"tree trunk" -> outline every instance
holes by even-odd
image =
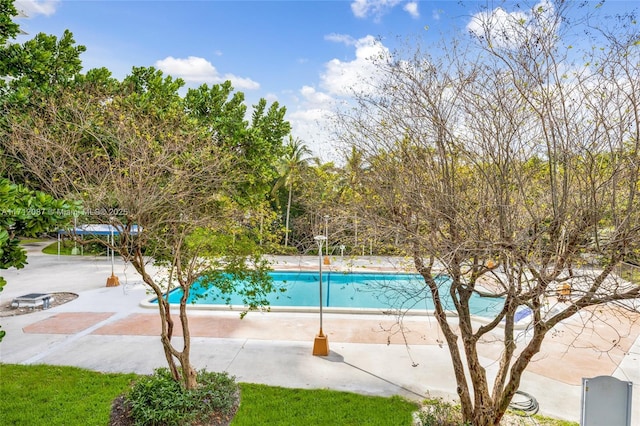
[[[185,389],[189,390],[194,388],[198,386],[197,379],[197,373],[191,364],[190,359],[190,335],[188,335],[188,325],[183,325],[183,331],[187,330],[187,333],[184,337],[184,347],[183,351],[179,353],[178,358],[180,365],[182,374],[181,377],[181,381]],[[181,317],[182,320],[182,314]],[[186,321],[186,315],[185,318]]]
[[[155,292],[158,302],[158,310],[161,322],[161,333],[160,337],[168,367],[175,381],[181,381],[181,376],[175,361],[175,357],[179,359],[182,367],[184,363],[180,356],[181,355],[173,346],[171,342],[173,334],[174,323],[171,315],[169,302],[163,296],[162,289],[155,283],[153,279],[146,271],[144,258],[139,248],[130,261],[138,273],[142,276],[143,280]],[[188,362],[188,353],[187,355],[187,364]]]
[[[285,233],[285,247],[289,246],[288,245],[289,225],[290,214],[290,210],[292,199],[292,184],[289,185],[289,190],[287,208],[286,214]]]
[[[431,291],[435,307],[435,317],[444,335],[450,354],[456,380],[457,386],[456,390],[461,402],[461,407],[463,419],[467,420],[473,417],[473,405],[470,394],[464,369],[464,364],[458,346],[458,337],[455,332],[451,329],[446,317],[446,313],[442,305],[439,293],[438,285],[431,274],[431,267],[424,264],[422,259],[417,253],[414,257],[414,262],[416,269],[422,276]]]
[[[169,369],[170,369],[172,376],[177,382],[181,379],[175,362],[173,357],[175,351],[171,343],[174,323],[170,313],[169,304],[160,295],[158,306],[159,304],[159,312],[162,324],[161,341]]]
[[[186,308],[190,289],[188,285],[183,285],[183,295],[180,302],[180,318],[183,334],[183,349],[178,358],[181,364],[182,376],[182,382],[186,390],[195,388],[197,385],[197,373],[193,368],[190,361],[190,351],[191,345],[190,332],[188,323],[187,310]]]

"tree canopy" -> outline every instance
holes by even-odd
[[[8,79],[1,93],[0,150],[7,174],[13,180],[82,205],[79,223],[101,223],[115,226],[118,236],[114,244],[97,238],[83,241],[108,245],[134,267],[158,298],[158,307],[162,322],[161,338],[167,361],[174,378],[190,388],[196,385],[195,369],[191,366],[187,300],[192,284],[215,285],[223,291],[243,294],[247,309],[258,309],[266,304],[265,294],[275,289],[266,273],[268,267],[258,243],[265,235],[249,220],[256,211],[263,213],[271,183],[276,175],[276,161],[282,151],[282,140],[289,131],[289,123],[284,120],[285,108],[260,100],[254,107],[249,121],[243,93],[235,92],[230,82],[188,90],[185,97],[180,93],[185,81],[167,76],[155,68],[136,67],[120,82],[106,69],[94,69],[82,74],[80,55],[86,48],[76,45],[71,32],[66,30],[62,38],[40,34],[21,45],[10,43],[2,48],[8,60],[3,62],[2,75]],[[183,291],[178,322],[174,321],[166,295],[175,286]],[[172,341],[175,326],[181,327],[183,338],[181,348]],[[151,266],[161,266],[168,272],[164,278],[151,273]]]
[[[20,243],[19,237],[38,237],[42,234],[62,228],[71,222],[74,215],[78,213],[78,205],[62,200],[57,200],[43,192],[30,190],[22,185],[17,185],[0,176],[0,269],[16,268],[21,270],[27,263],[27,253]],[[6,279],[0,275],[0,293],[6,284]],[[0,330],[0,341],[5,333]]]
[[[0,0],[0,46],[5,44],[9,40],[13,39],[19,32],[19,25],[13,21],[13,18],[18,15],[18,12],[14,5],[14,0]]]

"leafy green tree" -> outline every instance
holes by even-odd
[[[35,237],[52,230],[56,230],[69,224],[72,217],[78,210],[79,205],[62,200],[56,200],[51,196],[42,192],[30,190],[21,185],[14,184],[4,178],[0,178],[0,269],[7,269],[13,267],[19,269],[23,268],[27,262],[27,253],[20,245],[18,236]],[[0,276],[0,292],[6,284],[6,279]],[[6,332],[0,330],[0,341]]]
[[[345,229],[345,245],[352,246],[352,252],[357,253],[359,246],[359,232],[358,228],[359,218],[357,210],[350,207],[360,205],[366,189],[361,186],[362,177],[366,170],[363,153],[352,145],[351,150],[345,159],[345,164],[342,170],[342,178],[340,184],[340,190],[339,205],[343,207],[343,214],[345,217],[345,221],[352,221],[352,226]],[[352,235],[354,239],[348,238],[346,237]]]
[[[162,322],[161,339],[168,365],[173,377],[189,389],[197,385],[195,370],[190,361],[191,343],[187,310],[192,285],[216,285],[223,293],[234,292],[244,295],[248,311],[268,304],[264,296],[274,288],[266,272],[269,264],[262,258],[254,228],[245,226],[247,212],[254,204],[237,202],[237,184],[246,183],[247,175],[235,153],[219,141],[217,132],[204,120],[194,116],[179,93],[183,81],[165,76],[154,68],[136,68],[119,85],[102,69],[74,79],[74,84],[59,87],[55,96],[44,96],[28,109],[8,110],[9,131],[2,138],[4,151],[48,191],[82,201],[87,214],[82,221],[110,224],[117,229],[119,237],[112,248],[135,267],[158,300],[158,309]],[[183,292],[177,319],[171,311],[167,294],[174,287]],[[152,272],[154,265],[167,271],[165,278],[159,278]],[[178,345],[173,339],[177,326],[181,329],[183,338]],[[244,287],[237,287],[237,280],[245,281]]]
[[[283,152],[283,140],[290,130],[290,124],[284,120],[286,109],[275,102],[268,106],[265,99],[261,99],[253,108],[250,122],[246,120],[247,110],[242,92],[234,92],[230,80],[221,84],[210,87],[206,84],[188,91],[185,97],[185,107],[191,116],[210,129],[216,145],[238,158],[235,166],[243,173],[243,177],[236,185],[238,192],[236,196],[238,201],[248,203],[263,200],[268,195],[271,183],[277,176],[277,163]]]
[[[300,140],[289,136],[288,142],[285,146],[285,152],[278,165],[278,171],[280,175],[276,182],[272,191],[276,193],[281,187],[287,187],[287,204],[285,218],[285,247],[288,247],[289,235],[289,223],[293,193],[294,186],[301,177],[302,171],[308,166],[308,162],[312,153],[310,149]]]
[[[0,46],[4,46],[7,42],[9,40],[13,39],[19,32],[19,25],[13,21],[13,17],[17,16],[18,12],[14,5],[14,0],[0,0]]]
[[[179,92],[185,82],[174,79],[153,68],[137,67],[120,83],[106,69],[91,70],[83,76],[80,55],[86,48],[76,45],[71,32],[65,31],[61,38],[40,34],[21,45],[11,44],[2,47],[3,60],[0,64],[0,75],[7,78],[0,94],[0,151],[3,165],[13,178],[60,197],[66,197],[83,203],[85,216],[80,221],[109,224],[117,229],[119,237],[111,248],[132,264],[158,298],[158,308],[162,322],[161,341],[172,376],[189,389],[196,386],[196,374],[190,360],[191,343],[186,303],[194,283],[218,286],[223,293],[234,291],[244,295],[247,309],[256,309],[266,304],[265,294],[274,288],[265,272],[268,268],[256,243],[264,235],[256,235],[256,228],[245,226],[252,209],[262,210],[269,183],[275,176],[275,165],[282,148],[282,139],[290,129],[284,118],[285,109],[262,100],[255,106],[250,124],[245,118],[246,107],[242,93],[234,93],[230,83],[190,91],[185,99]],[[178,321],[174,319],[166,294],[177,286],[182,292]],[[154,264],[167,270],[166,278],[159,279],[149,270]],[[182,328],[182,347],[172,341],[176,327]],[[247,284],[239,289],[232,277],[241,279]],[[85,243],[98,242],[109,245],[105,241],[88,239]]]
[[[296,186],[296,191],[299,195],[296,199],[295,208],[290,221],[291,232],[290,241],[300,247],[312,250],[317,247],[314,236],[325,233],[325,224],[328,224],[330,243],[331,247],[342,234],[342,230],[346,223],[340,214],[340,207],[338,203],[340,172],[333,162],[322,163],[320,159],[313,157],[310,165],[300,170],[300,177]]]
[[[76,44],[71,32],[65,31],[60,39],[55,36],[41,33],[22,44],[9,42],[0,44],[0,110],[5,111],[11,110],[14,115],[21,113],[28,114],[32,107],[45,102],[47,97],[55,97],[58,89],[73,84],[82,67],[80,57],[81,53],[86,50],[84,46]],[[38,180],[22,169],[19,163],[2,154],[0,162],[5,171],[5,175],[17,182],[21,182],[35,189],[39,189]],[[10,10],[11,1],[3,1],[3,6],[8,12],[1,15],[3,20],[11,23],[11,17],[16,15],[15,9]],[[6,113],[0,116],[0,131],[5,134],[10,131]],[[5,26],[9,38],[16,34],[17,26]],[[0,155],[3,149],[0,145]]]
[[[6,84],[10,90],[5,95],[10,94],[9,101],[16,103],[25,103],[34,91],[41,93],[50,93],[56,90],[59,86],[69,84],[82,68],[80,54],[87,50],[83,45],[76,45],[71,31],[65,30],[61,38],[51,35],[40,33],[30,40],[21,45],[13,43],[2,47],[0,51],[5,59],[0,62],[0,76],[10,78]]]

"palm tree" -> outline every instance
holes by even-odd
[[[347,205],[355,198],[359,198],[359,191],[360,187],[359,180],[364,172],[366,172],[366,168],[364,164],[364,153],[360,151],[354,146],[352,146],[352,150],[345,158],[346,163],[343,169],[343,178],[341,182],[340,196],[343,200],[343,203]],[[357,212],[354,211],[354,249],[358,248],[358,219]]]
[[[300,177],[302,170],[308,166],[308,162],[312,159],[311,154],[311,150],[298,138],[294,139],[290,134],[289,139],[285,146],[285,152],[278,165],[278,169],[280,176],[276,182],[273,189],[273,194],[282,187],[288,188],[288,199],[286,212],[285,233],[285,247],[288,246],[290,212],[292,200],[293,188],[294,184]]]

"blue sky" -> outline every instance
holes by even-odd
[[[77,43],[88,47],[82,57],[84,68],[107,67],[119,80],[127,75],[133,66],[153,66],[172,76],[184,78],[189,88],[231,80],[236,90],[244,92],[248,103],[252,104],[262,97],[287,107],[287,119],[291,122],[293,135],[300,138],[325,161],[338,159],[325,117],[337,102],[346,99],[351,88],[356,87],[368,70],[367,56],[398,46],[398,38],[418,36],[429,42],[465,31],[482,6],[503,4],[497,1],[468,1],[462,5],[457,1],[347,0],[321,1],[184,1],[16,0],[16,7],[29,17],[16,20],[28,34],[16,40],[22,42],[40,32],[60,36],[66,28],[73,33]],[[633,2],[611,1],[606,6],[613,11],[631,9]],[[505,14],[514,13],[507,4],[502,6]]]

